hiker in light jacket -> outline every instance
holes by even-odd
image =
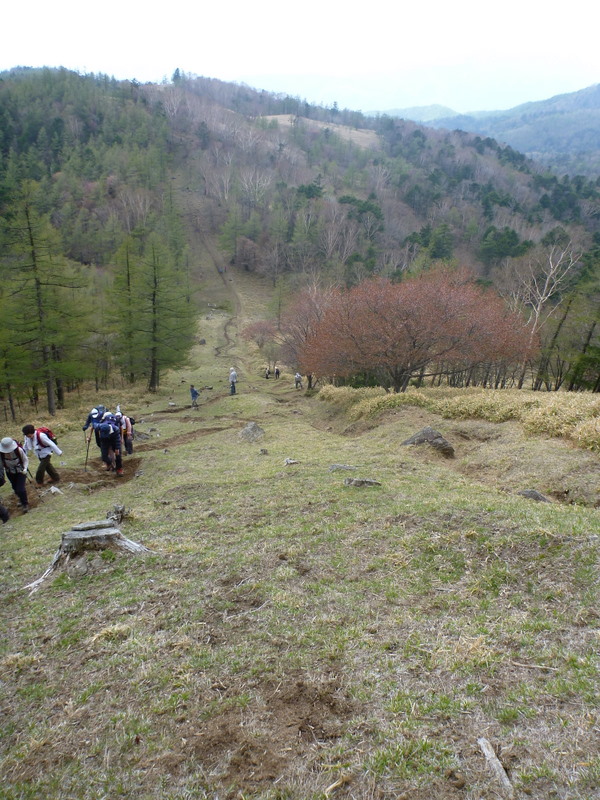
[[[114,415],[121,428],[122,441],[126,453],[130,456],[133,452],[133,427],[130,418],[119,410]]]
[[[29,507],[26,486],[26,475],[28,467],[28,456],[21,446],[15,440],[10,437],[5,437],[0,442],[0,455],[2,467],[2,471],[0,485],[4,483],[4,473],[6,473],[15,494],[18,498],[22,507],[23,513],[27,513]]]
[[[35,479],[38,488],[43,486],[45,472],[49,475],[50,483],[57,483],[60,479],[60,475],[51,463],[51,457],[53,453],[60,456],[63,452],[51,438],[44,432],[35,428],[31,423],[23,427],[22,431],[25,437],[24,442],[24,449],[28,454],[30,451],[35,452],[39,459],[39,465],[36,471]]]
[[[230,394],[235,396],[236,392],[236,386],[238,379],[237,373],[233,367],[231,367],[229,373],[229,378],[228,378],[230,386]]]

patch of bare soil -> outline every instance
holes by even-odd
[[[157,439],[147,440],[136,445],[136,452],[144,452],[172,447],[188,443],[196,439],[226,430],[238,428],[243,428],[246,423],[242,421],[237,421],[229,425],[206,428],[200,428],[170,437],[161,437]]]
[[[319,678],[304,676],[299,673],[280,683],[261,683],[253,689],[251,700],[242,709],[235,703],[227,707],[226,698],[239,696],[240,688],[219,686],[222,710],[218,714],[201,722],[185,735],[187,758],[191,756],[228,788],[230,797],[238,797],[237,790],[252,791],[269,786],[281,779],[292,778],[299,768],[306,770],[306,764],[316,757],[319,744],[339,738],[354,711],[354,705],[343,690],[339,677],[332,674]]]
[[[28,478],[27,489],[29,505],[32,509],[42,505],[47,501],[54,486],[63,493],[72,489],[84,491],[92,491],[111,487],[117,483],[125,483],[133,479],[140,466],[141,459],[132,456],[123,458],[123,475],[118,477],[114,471],[106,471],[105,466],[99,456],[89,459],[86,468],[70,469],[62,467],[57,468],[61,479],[57,484],[50,484],[47,479],[41,488],[37,487],[34,480]],[[15,494],[4,494],[4,503],[12,517],[22,514]]]

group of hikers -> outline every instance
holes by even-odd
[[[117,476],[123,476],[122,458],[123,448],[129,456],[133,451],[133,427],[135,420],[122,412],[119,405],[114,413],[101,404],[91,410],[83,427],[88,444],[88,451],[93,434],[96,444],[100,449],[101,459],[105,466],[106,471],[115,471]]]
[[[22,427],[24,438],[22,443],[11,437],[5,437],[0,440],[0,486],[3,486],[8,478],[23,514],[29,511],[29,503],[27,491],[27,476],[33,477],[29,469],[29,454],[34,453],[40,459],[35,476],[35,486],[42,489],[46,473],[51,484],[59,483],[61,477],[51,461],[52,454],[62,455],[63,451],[59,448],[53,432],[47,427],[36,427],[30,423]],[[122,460],[123,447],[128,455],[133,452],[133,427],[135,420],[121,412],[119,405],[114,414],[101,404],[91,410],[83,427],[89,449],[89,444],[93,434],[101,453],[101,458],[107,471],[114,470],[118,476],[123,475]],[[11,516],[5,506],[0,502],[0,519],[5,524]]]

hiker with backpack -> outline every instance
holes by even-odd
[[[60,456],[63,452],[58,446],[56,442],[56,438],[50,429],[45,427],[35,428],[31,423],[23,426],[22,431],[25,437],[23,445],[25,452],[33,451],[39,457],[39,465],[36,471],[35,478],[36,484],[39,489],[43,486],[45,473],[48,474],[51,483],[57,483],[60,479],[60,475],[51,463],[51,457],[53,453]]]
[[[190,385],[191,405],[192,408],[198,408],[198,404],[199,392],[192,383],[192,385]]]
[[[98,428],[102,421],[103,416],[109,410],[103,405],[99,405],[91,409],[89,413],[83,428],[84,433],[91,427],[94,432],[96,443],[99,448],[101,447],[99,434],[98,432]],[[88,443],[91,439],[91,431],[88,437],[86,433]]]
[[[133,453],[133,426],[135,422],[134,418],[129,417],[118,410],[114,415],[117,421],[120,425],[123,445],[127,454],[130,455]]]
[[[101,457],[107,471],[115,470],[118,477],[123,475],[122,460],[122,451],[121,426],[113,414],[107,411],[103,416],[102,420],[98,426],[98,434],[100,441]]]
[[[10,437],[5,437],[0,442],[0,455],[2,468],[2,472],[0,476],[0,486],[5,483],[5,473],[11,484],[13,491],[19,500],[23,513],[27,513],[29,509],[28,499],[26,487],[26,475],[28,468],[28,457],[25,451],[18,442]]]

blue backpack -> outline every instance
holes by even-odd
[[[111,415],[104,417],[98,428],[99,432],[100,438],[106,439],[111,437],[113,433],[117,433],[121,430],[117,420]]]

